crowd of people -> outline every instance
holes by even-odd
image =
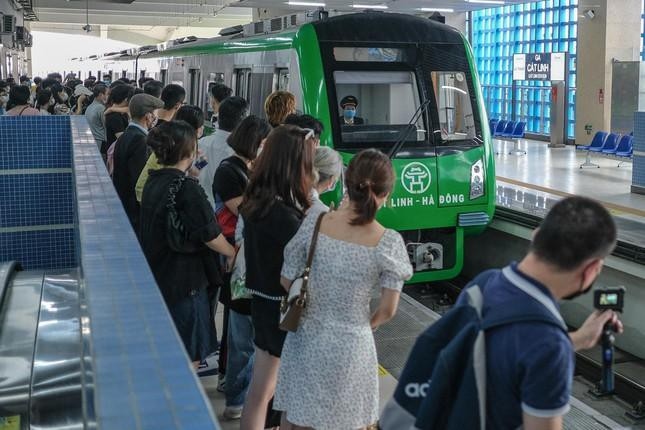
[[[27,76],[21,76],[17,82],[11,77],[0,81],[0,115],[17,116],[56,115],[83,115],[96,98],[94,87],[105,85],[101,82],[97,82],[97,77],[91,76],[84,80],[77,79],[73,73],[68,74],[64,79],[60,73],[50,73],[46,78],[36,77],[32,79]],[[124,79],[115,82],[122,84],[132,85],[131,81]]]
[[[240,429],[366,429],[378,421],[377,359],[373,331],[394,316],[403,284],[413,273],[402,235],[377,223],[376,215],[392,191],[395,177],[390,159],[378,150],[363,150],[353,157],[344,173],[344,196],[337,208],[330,208],[321,196],[336,188],[344,166],[340,154],[319,144],[324,125],[314,117],[297,113],[295,95],[278,90],[265,99],[265,119],[248,114],[249,103],[223,84],[213,85],[209,92],[214,132],[204,137],[205,115],[201,108],[185,104],[185,89],[146,78],[138,84],[122,79],[109,85],[52,74],[45,79],[0,82],[0,113],[10,116],[84,114],[188,355],[198,376],[218,375],[218,388],[226,397],[225,419],[240,419]],[[487,356],[500,365],[488,366],[488,392],[504,404],[485,418],[491,428],[560,428],[570,395],[574,349],[590,348],[597,343],[604,325],[611,321],[619,333],[623,327],[613,312],[595,313],[576,331],[568,334],[556,326],[562,321],[555,300],[571,298],[590,290],[616,240],[616,229],[610,214],[597,203],[577,196],[556,204],[534,236],[529,253],[520,263],[480,275],[473,283],[483,287],[484,312],[511,304],[544,307],[557,324],[518,323],[487,333]],[[295,281],[304,276],[308,282],[306,306],[296,332],[279,327],[284,300]],[[358,102],[354,96],[342,99],[345,123],[362,123],[355,113]],[[223,325],[215,327],[216,307],[223,306]],[[370,312],[370,299],[380,292],[379,304]],[[458,303],[468,299],[464,293]]]
[[[347,196],[333,213],[320,197],[336,187],[344,167],[340,155],[331,148],[319,146],[323,125],[317,118],[296,113],[296,98],[289,92],[277,91],[266,97],[265,108],[266,119],[249,114],[249,103],[222,84],[213,85],[209,93],[214,132],[203,138],[205,115],[201,108],[185,104],[186,92],[181,86],[148,81],[140,92],[130,84],[95,85],[85,114],[125,211],[141,245],[178,332],[198,376],[215,376],[226,399],[225,419],[240,419],[241,429],[299,426],[319,428],[361,428],[377,422],[378,398],[375,345],[371,330],[393,317],[401,288],[412,272],[403,239],[396,231],[385,229],[374,218],[393,186],[394,174],[389,159],[379,151],[365,151],[356,156],[346,170]],[[302,274],[315,223],[323,213],[311,275],[310,303],[297,332],[288,334],[279,327],[281,305],[292,281]],[[357,398],[361,413],[346,405],[330,415],[328,407],[339,392],[333,376],[342,368],[355,370],[343,394]],[[381,291],[381,306],[370,316],[369,301],[375,291]],[[215,326],[217,307],[223,306],[223,325]],[[231,271],[244,269],[233,288]],[[318,364],[300,362],[303,351]],[[350,278],[345,275],[348,263],[356,269]],[[320,343],[320,337],[334,341]]]

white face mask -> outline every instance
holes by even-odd
[[[9,98],[9,96],[7,95],[4,95],[0,96],[0,105],[4,105],[8,102]]]
[[[50,105],[54,105],[55,103],[55,101],[53,97],[51,99],[50,97],[49,104]]]
[[[63,93],[59,93],[59,96],[62,102],[66,102],[67,101],[69,97],[67,93],[65,92],[61,92]]]

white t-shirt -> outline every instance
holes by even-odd
[[[215,172],[224,159],[234,155],[234,150],[228,145],[226,141],[230,134],[230,132],[218,129],[212,135],[202,138],[199,142],[199,148],[207,159],[208,163],[201,171],[199,175],[199,182],[205,192],[212,207],[215,208],[215,203],[212,189]]]

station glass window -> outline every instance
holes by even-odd
[[[568,118],[568,136],[574,138],[575,122],[576,67],[577,30],[577,18],[578,0],[544,0],[542,1],[479,10],[472,13],[472,43],[489,118],[511,119],[525,121],[528,132],[550,135],[550,82],[535,81],[517,82],[514,95],[512,88],[513,53],[569,52],[569,89],[567,110]],[[514,110],[516,118],[511,118]]]
[[[348,150],[358,150],[370,147],[389,148],[405,136],[406,144],[411,143],[415,146],[426,144],[427,138],[422,116],[416,124],[408,125],[420,103],[416,78],[413,72],[403,71],[336,71],[334,75],[337,99],[336,103],[337,113],[341,127],[341,142],[340,148]],[[356,115],[355,125],[347,125],[343,117],[343,111],[340,106],[340,101],[346,96],[352,95],[358,99]]]
[[[431,72],[432,80],[439,113],[439,120],[442,140],[445,142],[469,140],[474,140],[476,133],[473,111],[469,92],[465,75],[463,72]]]

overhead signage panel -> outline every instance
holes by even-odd
[[[527,54],[514,54],[513,59],[513,80],[518,81],[532,80],[547,81],[561,81],[565,80],[565,73],[566,57],[565,53],[531,53]]]

